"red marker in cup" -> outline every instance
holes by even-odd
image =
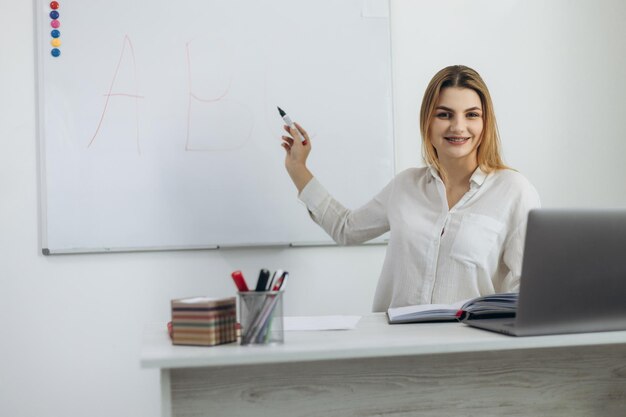
[[[249,290],[242,273],[240,270],[233,271],[231,275],[235,283],[235,284],[240,292],[248,292]]]

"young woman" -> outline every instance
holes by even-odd
[[[368,203],[355,210],[346,209],[327,192],[306,167],[306,161],[311,149],[311,141],[306,131],[296,123],[297,130],[284,126],[289,135],[281,137],[286,153],[285,166],[299,192],[299,199],[306,204],[312,218],[339,244],[361,243],[390,231],[389,243],[373,303],[373,311],[385,311],[388,307],[433,303],[449,303],[497,292],[518,291],[528,210],[540,206],[537,191],[521,174],[505,166],[500,155],[500,146],[493,106],[487,87],[478,73],[470,68],[458,65],[444,68],[435,75],[427,87],[421,106],[420,121],[424,158],[428,167],[408,169],[400,173]]]

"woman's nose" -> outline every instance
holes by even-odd
[[[453,119],[451,122],[450,126],[450,130],[453,132],[462,132],[464,129],[463,122],[458,119]]]

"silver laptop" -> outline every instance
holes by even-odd
[[[471,326],[516,336],[523,336],[619,330],[626,330],[626,210],[576,210],[536,209],[529,212],[517,312],[515,318],[467,320],[465,323]]]

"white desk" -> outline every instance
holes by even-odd
[[[171,345],[164,324],[147,328],[141,358],[142,368],[161,368],[163,416],[392,416],[396,417],[415,416],[626,416],[626,331],[516,338],[474,329],[458,323],[387,325],[384,313],[364,316],[355,331],[286,332],[284,346],[241,346],[233,344],[207,348]]]

